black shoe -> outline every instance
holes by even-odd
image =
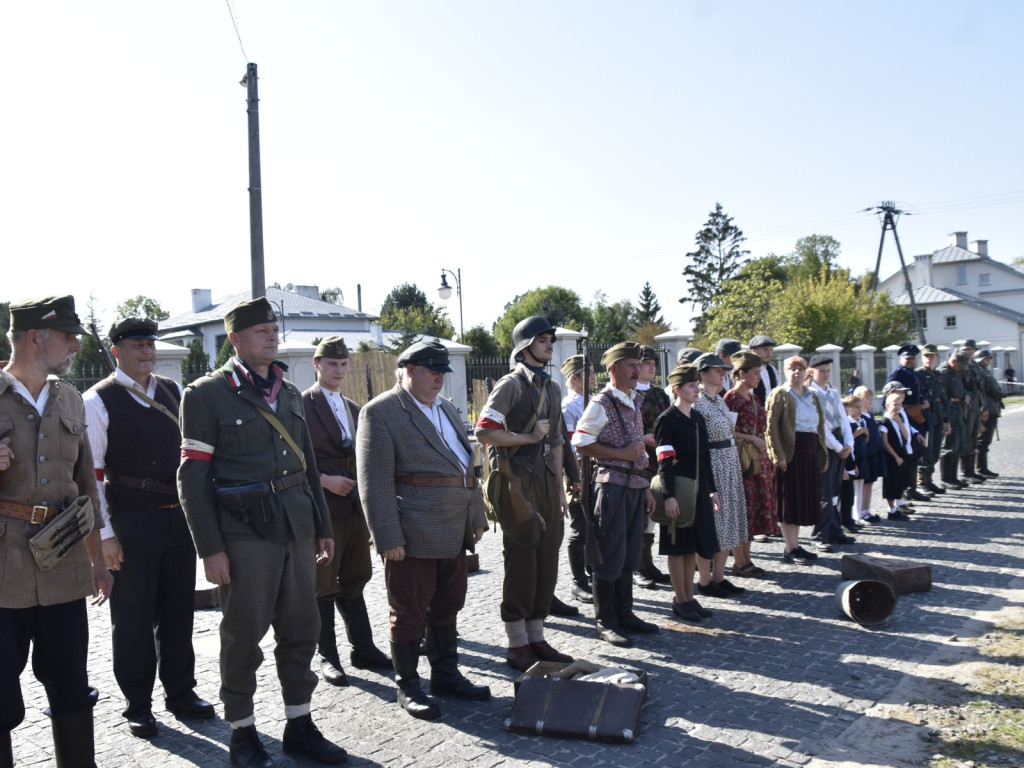
[[[230,738],[229,749],[231,765],[237,768],[273,768],[275,764],[265,750],[258,736],[255,726],[251,725],[246,727],[233,729]]]
[[[804,558],[808,561],[816,561],[819,557],[817,553],[811,552],[805,549],[801,546],[798,546],[793,552],[794,556],[798,553]]]
[[[571,589],[571,594],[574,599],[585,604],[593,604],[593,596],[590,590],[574,583]]]
[[[791,551],[784,550],[782,558],[783,562],[801,565],[807,565],[809,561],[802,549],[798,547]]]
[[[721,590],[723,590],[726,596],[737,596],[746,592],[746,588],[739,587],[733,584],[728,579],[724,579],[717,584]]]
[[[927,492],[933,494],[941,494],[945,493],[945,489],[941,488],[930,480],[923,482],[919,482],[919,488],[923,489]]]
[[[578,616],[580,612],[577,607],[567,604],[560,600],[557,596],[553,596],[550,609],[551,615],[562,617]]]
[[[631,632],[641,634],[659,634],[659,627],[652,623],[644,621],[631,612],[618,615],[617,618],[620,627],[627,632]]]
[[[713,612],[705,608],[695,599],[688,602],[702,617],[707,618],[712,617]]]
[[[431,720],[439,718],[441,714],[440,709],[429,699],[420,686],[418,680],[414,685],[409,685],[404,688],[400,687],[397,694],[397,701],[410,715],[418,719]]]
[[[449,696],[465,700],[480,701],[489,699],[491,695],[490,689],[486,686],[473,684],[458,671],[454,674],[431,675],[431,694]]]
[[[199,698],[194,692],[191,691],[184,695],[169,699],[165,702],[167,710],[179,717],[186,718],[206,719],[214,717],[216,713],[213,704]]]
[[[827,542],[815,540],[816,541],[812,541],[811,545],[816,551],[828,553],[832,551],[831,545]]]
[[[914,489],[905,491],[904,498],[908,500],[922,502],[926,502],[931,501],[931,497],[925,495]]]
[[[602,640],[617,647],[631,647],[632,643],[630,639],[622,634],[619,627],[598,621],[597,626],[597,636]]]
[[[301,754],[313,761],[322,764],[340,764],[347,761],[347,754],[344,749],[326,739],[312,721],[310,714],[288,719],[284,731],[282,742],[283,751],[287,754]]]
[[[633,572],[633,583],[637,586],[646,589],[656,589],[656,584],[649,576],[639,571]]]
[[[906,521],[910,519],[909,517],[901,511],[897,509],[897,510],[888,512],[887,519],[891,521]]]
[[[979,476],[990,479],[998,478],[999,474],[991,471],[986,468],[984,469],[977,469],[976,472]]]
[[[151,711],[147,711],[127,716],[128,726],[131,734],[138,738],[150,738],[155,736],[158,732],[157,722]]]
[[[703,620],[702,614],[696,610],[691,602],[678,603],[673,598],[672,605],[672,611],[675,616],[686,621],[699,622]]]
[[[364,670],[377,669],[392,669],[392,659],[375,646],[369,646],[369,647],[352,650],[350,654],[350,660],[353,667]]]
[[[852,537],[841,534],[831,539],[829,543],[833,545],[847,545],[854,544],[856,540]]]
[[[717,582],[711,581],[706,585],[697,584],[696,589],[700,594],[718,598],[724,598],[729,596],[729,593]]]
[[[336,657],[333,658],[321,657],[321,673],[324,681],[333,686],[340,687],[348,686],[349,682],[340,662],[340,659]]]

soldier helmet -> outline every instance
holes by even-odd
[[[554,333],[555,327],[544,318],[539,316],[531,316],[519,322],[513,330],[513,350],[510,356],[510,368],[514,368],[517,360],[521,352],[532,344],[533,340],[539,335],[549,332]]]
[[[973,357],[974,361],[980,361],[984,359],[993,359],[993,354],[988,348],[984,348],[976,351]]]

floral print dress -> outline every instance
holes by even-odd
[[[720,551],[727,551],[748,541],[747,515],[740,461],[733,434],[733,425],[729,410],[721,396],[717,395],[713,397],[705,390],[701,388],[701,394],[694,408],[704,417],[711,446],[724,441],[731,441],[731,445],[711,448],[711,463],[719,500],[719,511],[715,519]]]
[[[773,465],[766,450],[761,452],[761,473],[753,476],[743,477],[743,484],[747,514],[748,534],[752,537],[756,535],[772,536],[779,532]],[[752,435],[764,439],[767,426],[767,412],[756,396],[746,397],[734,388],[724,396],[724,401],[728,408],[738,414],[736,426],[736,432]]]

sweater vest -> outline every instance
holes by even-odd
[[[594,396],[593,402],[600,404],[605,410],[607,421],[598,438],[598,442],[616,448],[623,448],[629,444],[642,443],[644,435],[642,416],[643,395],[637,392],[632,409],[610,393],[609,388]],[[639,474],[634,477],[628,477],[631,469],[637,473],[641,473],[648,467],[648,457],[646,451],[639,460],[632,462],[616,459],[598,459],[597,482],[606,482],[634,487],[646,487],[649,483]]]
[[[108,378],[96,386],[96,392],[101,398],[108,414],[107,447],[104,459],[105,470],[114,477],[154,480],[172,486],[176,486],[176,474],[180,459],[181,433],[172,420],[156,409],[139,404],[125,387]],[[175,503],[178,497],[112,483],[108,477],[104,483],[104,494],[110,510],[150,508]],[[174,413],[178,413],[179,404],[158,385],[153,399]],[[174,393],[177,385],[171,380],[153,375]]]

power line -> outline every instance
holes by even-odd
[[[245,51],[240,34],[232,5],[230,0],[225,0],[229,13],[240,47],[243,58],[246,63],[248,63],[249,59]]]

